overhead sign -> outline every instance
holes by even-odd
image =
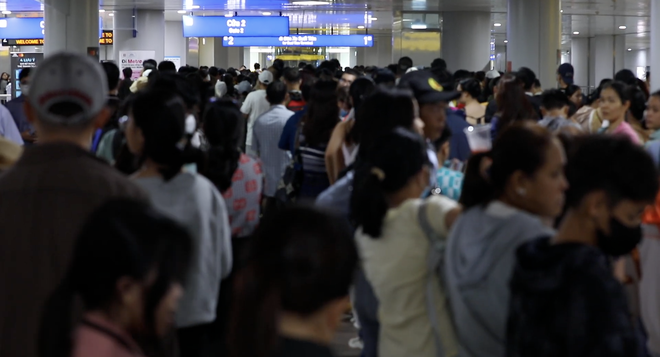
[[[12,84],[12,98],[15,98],[21,95],[22,91],[18,78],[21,71],[26,68],[36,68],[43,59],[43,53],[11,53],[11,69],[13,83]]]
[[[43,17],[33,18],[4,18],[0,19],[0,39],[12,40],[13,39],[43,39],[45,32],[45,22]],[[99,38],[102,38],[102,29],[99,27]]]
[[[290,36],[268,37],[245,37],[223,36],[223,46],[228,47],[270,46],[279,47],[373,47],[373,35],[292,35]]]
[[[101,38],[99,40],[99,44],[102,45],[113,45],[114,39],[114,35],[113,30],[104,30],[103,29]]]
[[[2,46],[29,46],[27,45],[34,46],[42,46],[44,43],[44,39],[2,39]]]
[[[201,17],[187,16],[183,16],[183,37],[204,37],[243,36],[280,36],[289,35],[289,18],[277,16],[249,17],[227,17],[207,16]]]

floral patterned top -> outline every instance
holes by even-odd
[[[259,221],[261,197],[263,188],[263,177],[261,163],[255,159],[245,154],[241,154],[238,167],[234,173],[232,181],[232,185],[223,195],[228,210],[232,233],[233,238],[247,237],[253,233],[257,226]]]

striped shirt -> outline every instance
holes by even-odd
[[[300,194],[300,197],[305,198],[310,198],[314,199],[322,192],[330,186],[325,160],[325,152],[327,147],[327,143],[312,147],[305,146],[305,136],[301,133],[299,138],[300,142],[299,149],[302,157],[303,175],[303,181]]]
[[[274,105],[255,120],[252,133],[252,149],[261,160],[265,177],[264,195],[268,197],[274,197],[279,182],[286,168],[290,161],[290,157],[287,151],[280,150],[278,146],[284,127],[288,119],[295,113],[285,108],[285,105]]]

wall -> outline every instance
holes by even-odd
[[[357,65],[372,66],[385,67],[393,63],[392,60],[392,36],[391,32],[386,34],[378,34],[374,35],[374,43],[373,47],[361,48],[356,48],[357,53],[357,57],[356,61]]]
[[[165,49],[165,21],[163,11],[157,10],[137,10],[135,19],[137,31],[137,37],[133,37],[133,10],[121,10],[115,12],[114,21],[114,58],[119,58],[118,53],[122,51],[138,50],[155,51],[155,60],[159,62],[163,60]]]
[[[221,46],[220,40],[216,42],[214,37],[210,37],[206,38],[201,38],[200,41],[201,41],[199,53],[199,66],[206,66],[210,67],[215,65],[215,46]]]
[[[625,68],[632,70],[634,72],[636,71],[636,67],[645,67],[651,63],[650,56],[650,50],[646,49],[641,50],[635,50],[628,52],[626,50],[624,64],[625,62]]]
[[[183,36],[183,25],[182,21],[165,21],[165,33],[164,52],[164,56],[176,56],[181,58],[181,64],[184,65],[186,64],[186,40]]]

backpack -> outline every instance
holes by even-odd
[[[449,324],[444,324],[451,326],[451,331],[440,329],[440,323],[437,313],[436,315],[437,307],[434,301],[434,288],[439,284],[441,290],[445,290],[445,283],[443,278],[446,244],[446,240],[441,239],[430,224],[428,217],[428,202],[426,201],[421,204],[418,213],[418,221],[422,230],[429,241],[430,248],[427,259],[427,264],[429,272],[425,291],[427,306],[427,314],[433,330],[435,344],[438,357],[445,357],[445,348],[442,341],[449,338],[456,339],[456,335],[453,329],[453,321],[449,321]],[[446,295],[444,303],[449,314],[450,310]],[[441,336],[445,336],[444,340]]]

